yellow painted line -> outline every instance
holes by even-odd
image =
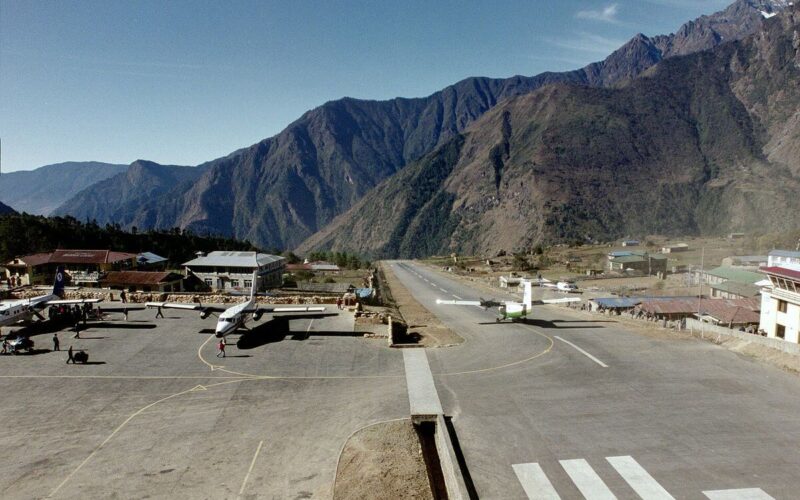
[[[256,462],[258,456],[261,450],[263,444],[263,440],[261,440],[258,445],[248,470],[244,478],[243,482],[239,491],[240,496],[244,493],[245,487]]]
[[[141,408],[127,417],[122,423],[113,430],[111,434],[90,453],[69,475],[50,492],[46,498],[51,498],[78,472],[110,441],[133,419],[154,406],[170,399],[192,392],[196,391],[196,386],[189,389],[164,397]],[[207,388],[242,381],[247,379],[238,379],[204,386]]]
[[[480,369],[457,372],[433,373],[437,376],[450,376],[483,373],[500,370],[508,368],[529,362],[550,352],[554,346],[554,340],[547,335],[537,331],[528,325],[524,325],[529,327],[534,333],[548,340],[549,345],[542,351],[524,359],[497,366]]]

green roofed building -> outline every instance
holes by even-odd
[[[627,255],[611,258],[608,263],[609,271],[624,272],[629,270],[642,273],[646,275],[653,275],[667,272],[667,257],[659,254],[635,254]]]

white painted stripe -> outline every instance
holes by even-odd
[[[459,300],[463,300],[461,299],[463,298],[458,296],[454,294],[452,295],[455,299]]]
[[[555,338],[571,346],[575,349],[589,358],[602,367],[606,368],[609,366],[591,354],[579,347],[573,343],[562,338],[556,335]]]
[[[263,444],[263,440],[261,440],[258,445],[248,470],[243,481],[239,493],[239,497],[243,494],[248,480],[252,472],[257,459],[260,452]]]
[[[746,489],[714,490],[712,491],[703,491],[704,495],[711,500],[775,500],[774,498],[759,488],[748,488]]]
[[[424,349],[403,349],[403,355],[410,408],[411,415],[436,415],[444,413],[436,389],[425,351]]]
[[[630,456],[619,456],[617,457],[606,457],[606,459],[640,497],[644,500],[674,500],[674,498],[642,467]]]
[[[560,497],[542,470],[538,463],[527,463],[525,464],[514,464],[512,467],[529,500],[560,500]]]
[[[585,459],[574,459],[572,460],[563,460],[559,461],[562,466],[579,490],[587,500],[616,500],[616,497],[602,480],[591,467]]]

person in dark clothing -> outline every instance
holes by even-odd
[[[60,344],[59,339],[57,333],[53,335],[53,350],[56,351],[60,351]]]
[[[75,362],[73,354],[73,349],[71,345],[68,350],[68,358],[66,362],[66,364],[69,364],[71,361],[74,365],[75,363]]]
[[[127,301],[126,293],[123,289],[120,294],[120,298],[122,303],[126,303]]]
[[[157,309],[157,313],[155,317],[158,318],[164,318],[163,312],[161,307],[159,306]]]

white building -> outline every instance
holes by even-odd
[[[800,251],[772,250],[768,255],[768,266],[773,267],[787,267],[800,266]]]
[[[790,267],[771,266],[760,269],[769,277],[771,285],[761,289],[762,301],[759,327],[770,337],[783,339],[788,342],[800,343],[800,267]]]
[[[229,251],[215,251],[206,255],[199,253],[197,258],[183,264],[188,274],[193,273],[213,290],[226,291],[246,291],[252,288],[252,275],[254,271],[258,272],[258,290],[281,287],[282,277],[286,267],[286,259],[279,256],[253,252]]]

